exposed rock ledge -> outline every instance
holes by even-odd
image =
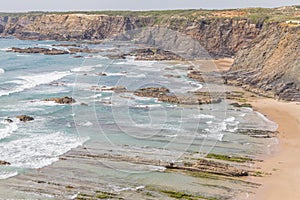
[[[162,87],[158,88],[154,87],[151,87],[147,88],[142,88],[138,90],[137,90],[133,93],[137,96],[146,97],[158,98],[158,101],[166,102],[171,103],[177,104],[192,105],[210,104],[215,103],[219,103],[222,101],[221,98],[209,94],[211,93],[205,92],[198,92],[195,94],[190,93],[192,94],[185,95],[181,94],[177,95],[177,94],[170,93],[169,89]]]
[[[76,100],[70,97],[63,97],[61,98],[54,98],[44,99],[44,101],[54,101],[55,103],[62,104],[71,104],[76,102]]]

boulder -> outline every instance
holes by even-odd
[[[0,165],[11,165],[11,163],[8,163],[10,162],[0,160]]]
[[[70,97],[64,97],[60,98],[54,98],[44,99],[44,101],[54,101],[55,103],[62,104],[71,104],[76,102],[75,99],[74,99]]]
[[[21,116],[16,116],[16,119],[17,117],[20,121],[25,122],[32,121],[35,119],[33,117],[25,115],[19,115]]]
[[[14,123],[12,122],[14,121],[9,118],[5,119],[4,118],[4,122],[9,123]]]

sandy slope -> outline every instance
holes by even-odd
[[[254,108],[258,111],[265,114],[268,118],[279,124],[279,151],[274,153],[271,158],[267,158],[264,162],[258,164],[262,171],[272,173],[271,176],[260,178],[255,178],[257,182],[264,184],[259,190],[257,194],[251,197],[251,199],[260,200],[280,200],[284,199],[289,200],[296,200],[300,199],[300,103],[291,103],[281,102],[271,99],[260,98],[262,99],[252,100],[251,104],[253,104]]]

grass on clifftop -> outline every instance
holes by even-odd
[[[35,11],[37,12],[19,13],[0,13],[0,16],[9,16],[13,17],[26,16],[36,16],[48,14],[78,14],[97,15],[120,16],[134,17],[135,16],[155,17],[158,24],[165,21],[171,18],[179,18],[193,20],[200,20],[206,18],[224,18],[241,19],[245,19],[249,20],[254,23],[258,23],[266,21],[273,22],[284,22],[288,20],[300,20],[300,6],[298,5],[296,6],[289,6],[277,8],[256,8],[236,9],[214,10],[206,10],[202,9],[196,10],[191,9],[187,10],[172,10],[150,11],[82,11],[60,12],[43,12]]]

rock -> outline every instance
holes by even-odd
[[[51,46],[64,47],[80,47],[80,45],[76,44],[54,44]]]
[[[248,176],[249,174],[249,172],[248,171],[239,169],[231,165],[224,163],[212,161],[211,160],[201,159],[196,164],[192,164],[188,166],[179,166],[175,165],[172,163],[169,164],[171,165],[166,166],[166,168],[171,169],[184,170],[196,172],[203,172],[208,173],[225,176],[235,177]]]
[[[108,75],[104,72],[99,72],[101,73],[96,73],[96,75],[101,76],[106,76]]]
[[[40,48],[36,47],[24,48],[25,49],[20,48],[12,47],[14,48],[10,48],[12,49],[7,51],[9,51],[18,53],[22,53],[37,54],[52,55],[56,55],[69,54],[69,52],[64,50],[60,50],[53,48],[54,49]]]
[[[12,122],[14,121],[9,118],[5,119],[4,118],[4,122],[9,123],[14,123]]]
[[[25,115],[19,115],[21,116],[16,116],[16,119],[17,117],[20,121],[24,122],[33,121],[34,119],[35,118]]]
[[[205,82],[204,77],[203,79],[203,74],[201,72],[197,71],[192,71],[187,74],[188,78],[190,78],[197,81],[201,82]]]
[[[0,165],[11,165],[11,163],[4,161],[0,160]]]
[[[164,74],[164,77],[171,78],[181,78],[181,76],[179,75],[166,74],[165,76]]]
[[[123,86],[116,86],[114,87],[102,88],[102,91],[113,91],[117,93],[120,93],[128,91],[127,90],[127,88]]]
[[[241,108],[242,107],[252,108],[252,105],[248,103],[238,104],[240,103],[231,103],[230,105],[234,106],[235,107]]]
[[[165,96],[166,94],[170,92],[169,89],[162,87],[158,88],[154,87],[150,87],[148,88],[142,88],[135,91],[134,93],[136,96],[147,97],[157,98],[161,96]]]
[[[157,48],[147,48],[145,49],[138,49],[131,52],[130,53],[131,56],[135,56],[135,59],[138,60],[155,60],[159,61],[168,60],[184,60],[183,58],[177,55],[172,52],[165,50]]]
[[[145,97],[158,98],[158,101],[166,102],[171,103],[177,104],[192,105],[199,105],[203,104],[220,103],[222,99],[217,96],[211,95],[210,93],[206,92],[198,92],[195,94],[185,95],[179,94],[181,95],[177,95],[170,93],[169,89],[162,87],[158,88],[152,87],[148,87],[150,88],[142,88],[138,90],[137,90],[133,93],[137,96]]]
[[[91,49],[87,47],[83,47],[85,48],[69,48],[69,52],[72,54],[79,53],[93,53],[91,54],[100,53],[104,51],[100,49]]]
[[[54,98],[44,99],[44,101],[54,101],[55,103],[62,104],[71,104],[76,102],[75,99],[74,99],[70,97],[64,97],[60,98]]]
[[[187,69],[188,70],[190,71],[195,69],[194,68],[193,66],[189,66]]]
[[[268,138],[277,137],[275,136],[279,133],[275,131],[260,130],[252,129],[238,129],[237,132],[239,134],[241,134],[249,136],[255,138]]]
[[[84,103],[79,104],[82,106],[88,106],[88,104]]]
[[[83,58],[83,56],[77,55],[75,56],[72,57],[74,58]]]

